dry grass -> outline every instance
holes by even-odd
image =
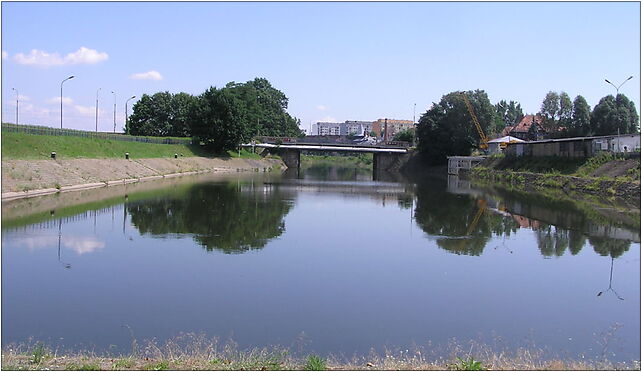
[[[234,342],[221,343],[216,339],[208,338],[202,335],[184,334],[160,345],[155,342],[149,342],[142,346],[132,343],[132,351],[128,355],[106,356],[89,351],[66,353],[36,345],[7,346],[2,352],[2,370],[253,370],[257,371],[272,370],[305,370],[307,356],[294,356],[287,349],[277,347],[240,350]],[[371,351],[368,355],[348,357],[342,356],[331,356],[324,360],[327,370],[466,370],[468,366],[464,361],[479,361],[483,370],[640,370],[640,361],[628,363],[614,363],[607,361],[561,359],[557,358],[545,358],[543,350],[520,349],[510,352],[493,350],[490,346],[477,343],[462,345],[453,341],[444,349],[427,347],[410,350],[387,350],[381,354]]]

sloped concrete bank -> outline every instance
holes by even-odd
[[[2,201],[56,193],[89,189],[187,175],[202,173],[235,172],[265,172],[286,169],[285,164],[279,159],[270,158],[256,159],[190,157],[174,159],[80,159],[58,160],[10,160],[2,161]]]

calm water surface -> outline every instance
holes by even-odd
[[[2,220],[2,345],[34,339],[62,347],[128,351],[132,337],[162,341],[188,331],[236,341],[241,347],[280,345],[323,354],[365,354],[372,348],[446,345],[452,338],[464,343],[472,339],[507,348],[537,347],[561,356],[598,358],[606,354],[615,361],[640,360],[640,253],[639,214],[627,217],[570,203],[502,191],[478,190],[457,179],[428,179],[414,183],[372,181],[368,172],[325,168],[304,170],[299,179],[273,175],[186,183],[83,207],[63,214],[60,209],[32,218]]]

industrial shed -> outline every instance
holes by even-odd
[[[543,140],[518,143],[509,143],[504,152],[507,156],[531,156],[540,157],[549,156],[572,157],[590,157],[601,151],[605,151],[621,153],[640,152],[640,134],[626,134],[621,135],[582,137]]]

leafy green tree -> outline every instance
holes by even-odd
[[[129,133],[133,135],[158,136],[189,137],[191,133],[188,125],[192,108],[196,101],[195,97],[185,93],[172,94],[168,92],[161,92],[151,95],[143,94],[140,100],[133,105],[133,112],[128,121]]]
[[[631,241],[609,238],[589,237],[589,242],[593,247],[595,252],[602,256],[609,256],[613,258],[617,258],[630,249]]]
[[[453,155],[470,155],[472,150],[479,145],[480,139],[460,92],[452,92],[441,97],[440,103],[434,103],[428,111],[421,116],[417,127],[418,149],[426,161],[430,164],[442,164],[446,162],[446,156]],[[490,102],[485,91],[481,90],[464,92],[467,96],[485,134],[489,132],[489,128],[495,114],[495,108]]]
[[[618,94],[616,98],[611,95],[602,98],[594,108],[591,117],[591,126],[592,132],[596,135],[608,135],[620,133],[620,134],[635,133],[639,132],[639,118],[634,103],[622,94]]]
[[[414,131],[410,130],[404,130],[406,131],[401,131],[395,134],[394,138],[393,136],[393,141],[403,141],[413,143],[415,135]]]
[[[568,131],[569,136],[588,136],[591,132],[591,112],[590,107],[584,97],[580,95],[578,95],[573,102],[573,111]]]
[[[558,127],[557,117],[558,117],[560,110],[560,96],[555,92],[549,91],[546,95],[542,103],[540,111],[541,114],[544,118],[544,128],[550,133],[555,132]]]
[[[497,116],[501,119],[505,126],[510,126],[518,124],[524,116],[524,114],[520,104],[515,101],[511,101],[507,103],[505,100],[501,100],[500,102],[495,105]]]
[[[299,127],[301,121],[287,114],[288,100],[284,93],[274,88],[267,79],[261,78],[255,78],[254,80],[243,83],[229,83],[226,87],[243,98],[243,100],[249,104],[247,108],[251,113],[252,118],[257,124],[253,133],[266,136],[298,137],[304,135]]]
[[[212,87],[199,96],[195,109],[192,111],[191,130],[193,138],[198,141],[204,143],[207,147],[216,152],[220,152],[232,149],[236,147],[241,143],[247,141],[251,138],[251,130],[249,118],[249,113],[246,109],[244,104],[239,97],[228,90]]]
[[[569,126],[572,118],[573,110],[573,105],[571,100],[569,96],[566,92],[561,92],[559,96],[559,107],[558,120],[559,118],[558,126],[566,128]]]

